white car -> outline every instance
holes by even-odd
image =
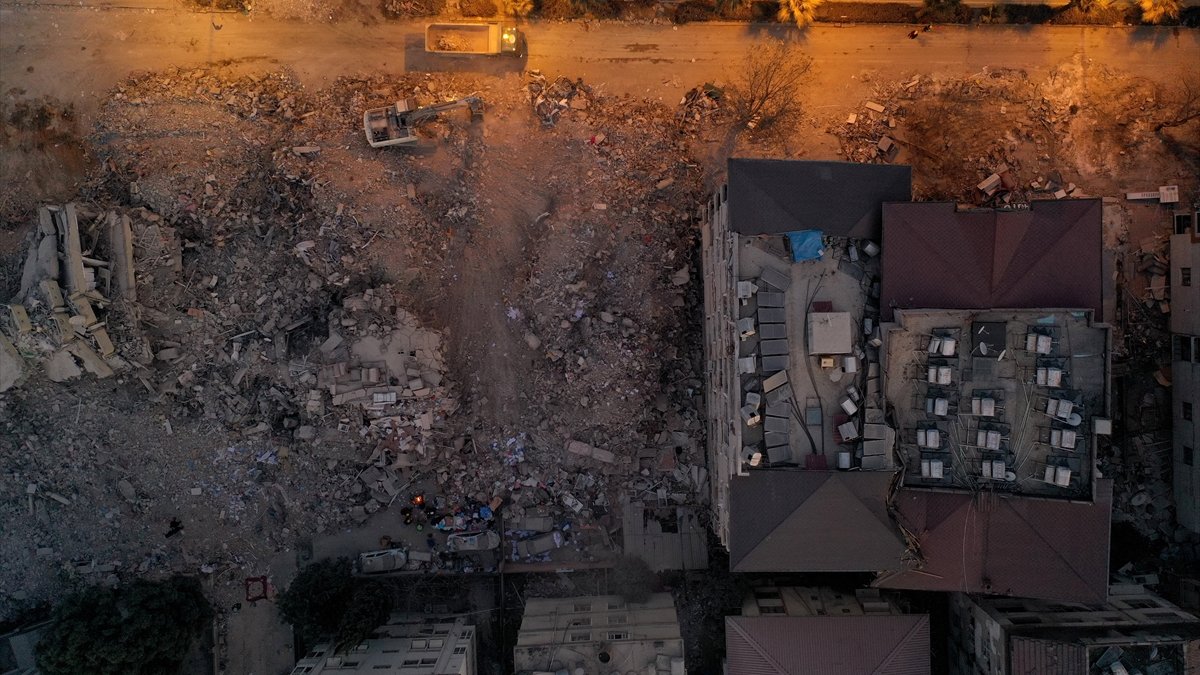
[[[408,560],[406,552],[402,549],[388,549],[376,551],[361,553],[358,560],[358,570],[360,574],[366,575],[381,574],[399,571],[403,569]]]
[[[490,530],[477,533],[450,534],[447,540],[447,547],[449,551],[462,552],[481,551],[494,549],[499,546],[501,539],[499,534]]]

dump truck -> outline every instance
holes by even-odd
[[[470,109],[473,120],[483,115],[483,101],[477,97],[472,96],[457,100],[419,108],[411,98],[401,100],[392,106],[370,109],[365,112],[363,117],[364,131],[369,145],[374,148],[416,143],[420,138],[415,134],[414,127],[444,112],[465,107]]]
[[[518,54],[521,34],[514,26],[506,25],[496,22],[483,22],[479,23],[433,23],[427,25],[425,36],[425,52],[450,55],[491,55],[504,54],[513,55]]]

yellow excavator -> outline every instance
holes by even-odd
[[[483,113],[483,100],[474,96],[469,96],[461,99],[417,108],[413,98],[401,99],[393,105],[380,108],[370,109],[364,113],[363,122],[367,141],[371,147],[376,148],[416,143],[420,138],[414,133],[414,127],[443,113],[460,108],[466,108],[470,110],[472,121],[481,118]]]

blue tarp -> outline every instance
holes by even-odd
[[[793,261],[816,260],[821,258],[824,251],[822,247],[822,232],[818,230],[804,230],[785,233],[790,245]]]

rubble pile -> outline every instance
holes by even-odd
[[[1041,95],[1041,88],[1017,72],[997,70],[966,78],[940,79],[917,75],[909,80],[876,83],[872,97],[857,110],[830,125],[827,131],[839,138],[842,156],[851,161],[870,163],[908,163],[914,167],[914,199],[952,199],[989,206],[1019,205],[1037,199],[1085,196],[1053,174],[1053,154],[1069,136],[1070,105],[1051,101]],[[1039,149],[1031,155],[1030,146]]]
[[[724,94],[723,90],[710,83],[695,87],[684,94],[678,106],[676,117],[684,127],[696,127],[704,123],[711,122],[711,118],[720,111],[720,102]]]
[[[299,176],[284,176],[274,167],[274,150],[299,144],[288,142],[294,127],[311,112],[300,84],[288,73],[241,74],[231,67],[176,69],[133,76],[119,85],[103,105],[92,141],[124,184],[111,189],[134,205],[144,205],[162,217],[183,217],[218,240],[234,227],[249,224],[230,212],[239,211],[261,218],[281,212],[304,218],[303,182]]]
[[[1200,554],[1200,537],[1176,525],[1171,483],[1171,440],[1168,432],[1147,432],[1131,436],[1126,447],[1113,446],[1098,456],[1098,466],[1104,475],[1115,479],[1113,522],[1127,522],[1140,534],[1154,544],[1166,547],[1166,558],[1182,557],[1193,560]]]
[[[444,532],[463,532],[544,514],[557,534],[519,529],[504,557],[522,562],[592,560],[620,554],[621,507],[630,501],[687,504],[706,494],[699,318],[684,311],[699,304],[694,206],[702,189],[675,111],[659,104],[605,96],[579,81],[542,79],[536,97],[516,75],[498,81],[454,75],[342,78],[323,91],[305,93],[286,73],[244,74],[232,65],[137,75],[117,88],[103,107],[94,141],[103,162],[78,205],[54,209],[30,246],[29,284],[15,308],[0,312],[0,359],[21,363],[25,377],[0,398],[7,425],[0,437],[4,490],[28,498],[0,506],[10,528],[1,557],[0,594],[17,590],[31,603],[54,594],[72,577],[202,571],[231,596],[277,552],[390,507]],[[465,246],[490,246],[494,220],[521,211],[520,186],[496,176],[575,156],[538,179],[547,206],[495,284],[503,288],[499,329],[515,335],[517,418],[489,417],[475,387],[461,394],[453,382],[471,374],[446,357],[472,318],[458,297],[462,319],[445,317],[447,290],[475,271],[458,265]],[[362,138],[362,111],[413,95],[423,105],[475,93],[488,103],[484,126],[450,114],[424,124],[419,151],[370,149]],[[487,123],[542,133],[544,142],[520,156],[507,132],[489,141]],[[186,547],[159,530],[175,517],[185,522]],[[63,579],[25,572],[48,566],[70,571]],[[435,504],[436,518],[411,505],[422,494]],[[430,329],[429,317],[438,317],[455,332]],[[68,213],[75,213],[78,243],[71,243]]]
[[[588,110],[594,90],[580,79],[573,81],[561,75],[550,82],[539,70],[533,70],[528,73],[529,81],[525,88],[526,95],[535,115],[539,118],[544,126],[553,126],[564,111],[571,110]]]

